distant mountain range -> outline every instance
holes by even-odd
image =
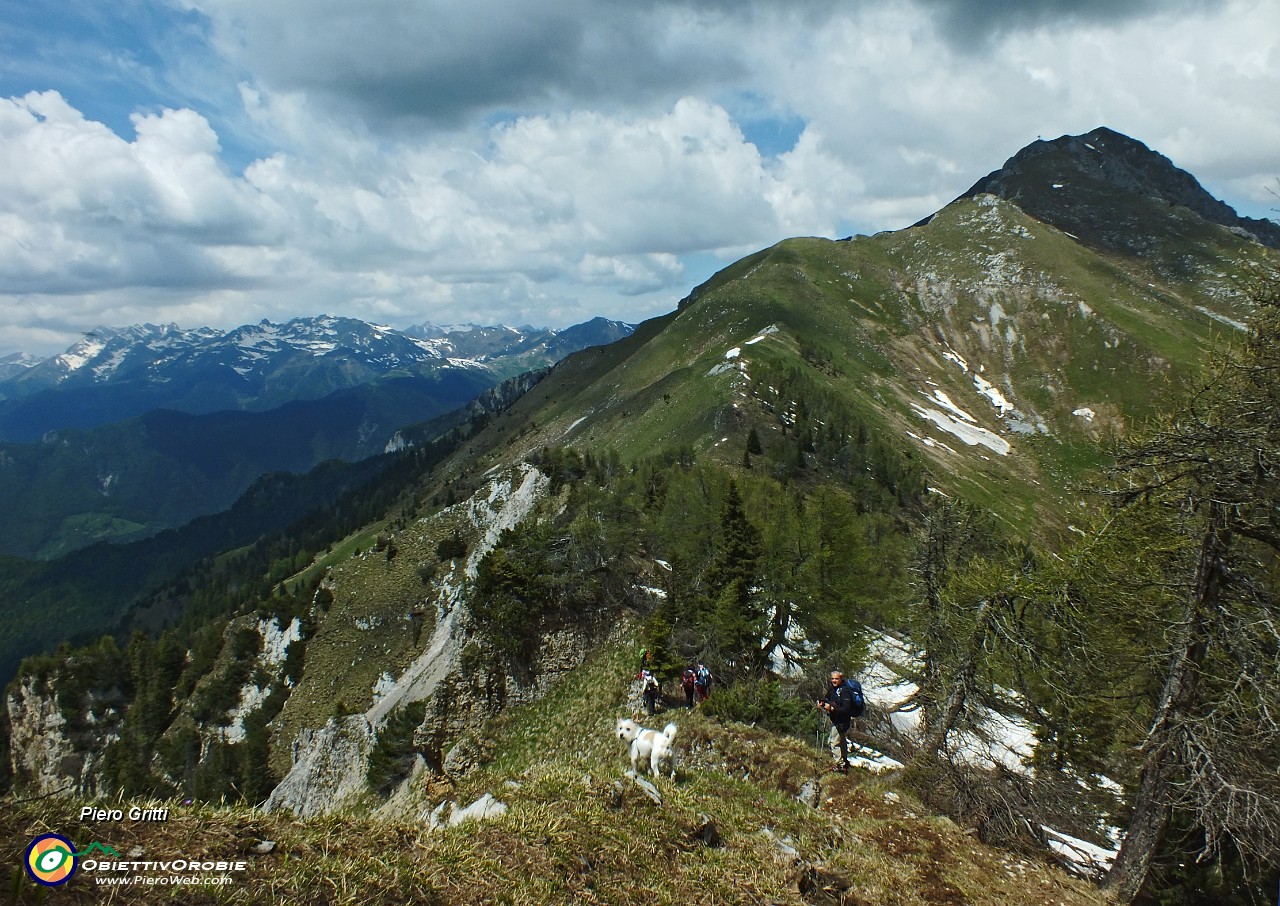
[[[549,365],[569,352],[614,341],[630,332],[630,326],[600,318],[562,330],[495,327],[430,328],[426,325],[403,332],[350,318],[322,316],[276,324],[266,321],[228,331],[145,325],[117,329],[98,328],[60,355],[33,362],[30,357],[12,356],[0,363],[0,441],[36,441],[51,430],[92,427],[131,418],[160,407],[195,414],[229,410],[264,411],[298,400],[313,400],[392,375],[443,379],[450,375],[490,386],[519,372]]]
[[[128,541],[228,508],[260,475],[279,471],[301,473],[328,459],[357,460],[399,448],[418,435],[400,430],[458,409],[513,374],[545,368],[569,352],[612,341],[631,332],[628,325],[600,319],[562,330],[493,327],[415,328],[416,336],[348,318],[323,317],[242,327],[230,332],[149,326],[95,331],[63,354],[29,365],[1,384],[0,496],[8,515],[0,526],[0,553],[48,559],[101,540]]]

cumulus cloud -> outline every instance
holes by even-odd
[[[296,314],[298,308],[344,311],[377,320],[454,320],[463,306],[480,320],[547,321],[545,309],[574,310],[573,320],[599,312],[635,317],[668,309],[685,287],[682,253],[771,241],[784,231],[788,219],[771,204],[777,180],[723,108],[704,100],[684,99],[652,117],[579,112],[529,117],[494,124],[470,141],[391,145],[356,130],[344,130],[295,103],[258,111],[264,122],[281,116],[300,143],[310,134],[329,151],[311,158],[279,152],[256,162],[237,177],[218,161],[218,140],[205,120],[189,110],[135,117],[136,139],[128,142],[74,110],[58,95],[45,92],[0,104],[5,176],[1,177],[0,280],[11,294],[8,318],[50,319],[55,308],[78,316],[94,297],[112,314],[124,313],[112,294],[127,287],[140,291],[133,304],[168,289],[179,296],[144,319],[166,320],[222,306],[217,322]]]
[[[185,104],[139,106],[125,126],[109,126],[56,91],[31,91],[0,101],[0,331],[13,346],[41,349],[95,325],[167,320],[219,326],[326,311],[395,323],[471,320],[565,324],[599,314],[633,320],[669,310],[710,265],[794,234],[836,236],[905,226],[936,210],[1031,140],[1108,125],[1145,141],[1254,217],[1271,210],[1280,127],[1268,105],[1280,92],[1280,6],[1265,0],[1187,0],[1175,3],[1033,0],[1013,6],[993,0],[901,0],[889,3],[663,0],[453,4],[402,0],[176,0],[184,11],[185,42],[208,37],[199,72],[227,81]],[[201,97],[225,96],[236,82],[236,117],[201,106]],[[234,144],[252,135],[256,152],[228,151],[228,132]]]
[[[942,34],[955,43],[967,46],[979,45],[1015,32],[1044,27],[1059,29],[1095,24],[1110,25],[1156,16],[1178,15],[1191,11],[1220,9],[1226,0],[1126,0],[1120,3],[1113,0],[1019,0],[1013,4],[1006,0],[923,0],[926,6],[939,13]]]

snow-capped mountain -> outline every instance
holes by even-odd
[[[20,352],[0,357],[0,383],[21,374],[44,360],[39,357]]]
[[[276,324],[266,320],[226,331],[209,328],[183,330],[175,325],[96,329],[63,353],[37,363],[13,366],[11,376],[0,378],[0,440],[31,441],[54,429],[91,427],[139,415],[160,407],[196,414],[227,410],[263,411],[297,400],[310,400],[373,381],[391,373],[438,377],[455,369],[482,373],[490,384],[518,372],[547,365],[577,349],[608,342],[630,332],[629,326],[601,319],[561,331],[530,328],[474,327],[402,331],[349,318],[320,315]]]
[[[507,371],[511,361],[522,363],[531,357],[555,361],[572,352],[595,345],[605,345],[629,335],[633,329],[632,325],[599,317],[587,322],[562,329],[473,325],[440,326],[427,323],[406,328],[405,333],[426,343],[431,343],[451,355],[482,363],[495,364],[500,360],[508,360]],[[531,368],[541,363],[533,362]]]

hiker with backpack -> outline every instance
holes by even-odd
[[[860,683],[856,680],[846,680],[841,670],[833,670],[830,676],[830,687],[825,698],[818,702],[818,706],[828,714],[832,724],[828,739],[833,756],[837,758],[833,770],[846,774],[848,770],[848,734],[852,719],[861,716],[865,709],[865,702]]]
[[[712,675],[709,670],[703,663],[699,662],[695,674],[695,686],[698,698],[698,703],[701,704],[707,700],[711,687],[712,679]]]
[[[691,663],[684,671],[681,678],[681,686],[685,696],[686,706],[689,709],[693,709],[694,703],[696,680],[696,672],[694,667]]]
[[[642,692],[647,714],[651,716],[655,714],[657,703],[661,693],[659,684],[654,674],[649,669],[643,669],[639,677],[642,683]]]

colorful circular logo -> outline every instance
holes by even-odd
[[[24,862],[27,872],[33,880],[40,884],[48,886],[57,886],[66,882],[75,872],[77,865],[74,845],[65,837],[55,834],[45,834],[36,838],[27,848]]]

